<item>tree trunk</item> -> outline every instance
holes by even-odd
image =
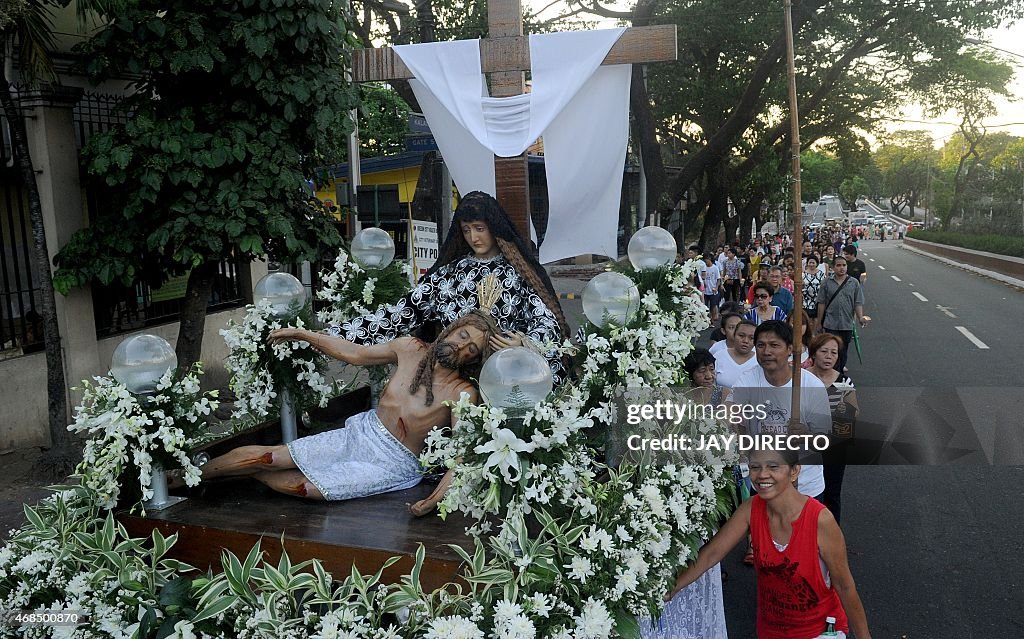
[[[33,239],[33,256],[39,275],[40,309],[43,326],[47,374],[48,424],[50,439],[50,461],[55,462],[59,458],[72,457],[70,444],[71,440],[67,429],[68,421],[67,397],[60,332],[56,314],[51,268],[42,214],[40,197],[27,141],[27,133],[20,107],[15,103],[8,80],[4,76],[0,90],[0,100],[9,125],[13,149],[22,183],[27,192]],[[61,477],[74,468],[64,468],[60,462],[53,466],[53,478]]]
[[[691,231],[695,228],[701,213],[705,211],[710,201],[707,193],[701,193],[698,197],[692,198],[684,215],[684,222],[685,228]]]
[[[737,215],[739,226],[739,241],[742,246],[748,246],[751,242],[751,229],[755,218],[760,211],[764,197],[762,193],[757,193],[741,206],[737,203],[741,201],[735,198],[733,200],[737,207]]]
[[[630,106],[633,117],[633,133],[639,147],[646,179],[647,195],[647,210],[642,212],[650,224],[654,218],[654,214],[660,211],[663,222],[670,218],[675,202],[683,198],[672,199],[666,196],[667,177],[662,159],[660,144],[657,139],[656,125],[651,107],[648,93],[643,78],[644,65],[633,65],[630,92]]]
[[[655,218],[655,214],[660,212],[663,225],[670,218],[677,202],[683,199],[681,196],[673,199],[668,197],[666,191],[668,181],[661,155],[661,147],[657,137],[656,124],[644,78],[645,65],[633,65],[630,90],[630,112],[632,116],[632,135],[642,157],[646,187],[646,210],[641,212],[649,225]],[[639,0],[633,10],[631,20],[633,27],[649,26],[658,3],[654,0]]]
[[[737,240],[737,235],[739,224],[739,219],[738,215],[730,216],[727,202],[725,215],[723,220],[725,231],[725,243],[727,247],[735,244]]]
[[[722,175],[723,167],[719,166],[709,175],[708,187],[709,191],[709,204],[701,235],[700,244],[703,255],[709,255],[716,247],[719,242],[719,237],[723,222],[727,214],[728,204],[728,194],[722,183]]]
[[[218,266],[217,262],[206,262],[201,265],[193,268],[189,276],[185,295],[180,313],[180,327],[176,345],[179,376],[190,370],[193,364],[200,361],[202,344],[205,327],[206,312]]]
[[[431,43],[436,41],[436,17],[434,13],[432,0],[414,0],[413,4],[416,12],[416,18],[420,43]]]
[[[965,157],[962,157],[955,173],[953,182],[954,186],[953,192],[949,209],[946,215],[942,221],[942,230],[948,230],[952,219],[959,211],[962,215],[961,207],[964,185],[963,169]]]

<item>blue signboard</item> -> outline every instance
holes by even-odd
[[[425,116],[419,113],[411,112],[408,115],[408,123],[409,131],[413,133],[429,133],[431,132]]]
[[[422,152],[437,151],[438,149],[435,139],[432,135],[415,134],[406,136],[407,151],[412,152]]]

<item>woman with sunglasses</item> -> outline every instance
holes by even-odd
[[[785,312],[780,308],[770,304],[773,291],[772,286],[767,283],[759,283],[755,286],[754,297],[755,306],[746,313],[745,318],[751,321],[757,326],[766,321],[773,320],[778,320],[785,321],[787,317]]]

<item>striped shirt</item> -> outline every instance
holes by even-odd
[[[773,315],[767,319],[769,320],[762,320],[757,312],[757,307],[751,309],[746,313],[745,318],[755,323],[755,326],[759,326],[763,321],[774,320],[786,321],[787,317],[786,313],[780,308],[776,306],[769,306],[769,309],[773,309]]]

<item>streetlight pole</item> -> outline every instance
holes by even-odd
[[[979,46],[983,46],[1006,54],[1020,58],[1024,58],[1024,54],[1018,53],[997,47],[985,41],[975,38],[965,37],[964,42],[968,44]]]

